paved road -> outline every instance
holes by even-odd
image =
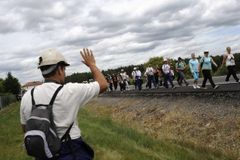
[[[217,84],[225,84],[232,83],[236,83],[232,76],[230,78],[229,82],[225,82],[225,80],[226,76],[216,76],[218,77],[213,77],[213,81]],[[203,79],[204,78],[200,78],[199,81],[200,85],[202,83]],[[188,81],[192,83],[193,83],[193,79],[189,79]],[[240,74],[236,75],[240,78]],[[211,85],[209,84],[211,83],[207,82],[208,85]]]

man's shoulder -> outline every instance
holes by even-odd
[[[69,82],[65,84],[64,84],[63,88],[66,87],[66,88],[69,87],[80,86],[84,86],[94,84],[99,82],[95,81],[94,82],[86,83],[70,82]]]
[[[70,82],[65,84],[63,88],[64,89],[68,90],[69,89],[74,89],[74,88],[78,89],[82,88],[80,89],[89,88],[98,88],[99,87],[99,83],[96,81],[88,83],[74,83]]]
[[[22,97],[22,100],[20,101],[23,101],[27,99],[27,97],[28,99],[30,95],[31,97],[31,90],[33,89],[28,89],[24,94]]]

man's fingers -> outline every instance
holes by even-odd
[[[90,50],[90,56],[93,56],[92,50]]]
[[[83,49],[84,53],[85,56],[89,56],[89,50],[86,48]]]
[[[80,53],[83,59],[85,60],[85,56],[83,52],[81,50]]]
[[[90,56],[91,54],[91,50],[90,50],[87,48],[83,48],[83,55],[86,56]]]
[[[86,47],[86,52],[87,56],[91,55],[89,53],[89,51]]]
[[[84,47],[83,50],[82,54],[85,58],[86,53],[86,49]]]
[[[85,55],[86,53],[86,48],[83,48],[83,51]]]
[[[83,48],[82,52],[81,50],[80,53],[83,59],[83,63],[87,65],[88,66],[90,64],[94,63],[95,65],[95,59],[93,55],[92,50],[91,50],[87,48]]]
[[[80,51],[81,55],[85,58],[88,56],[87,51],[88,50],[84,48],[82,53],[82,51]]]

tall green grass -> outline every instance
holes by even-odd
[[[85,109],[82,109],[79,114],[79,124],[82,131],[83,138],[94,148],[95,152],[95,160],[229,160],[231,159],[219,154],[213,152],[202,149],[192,148],[183,145],[171,143],[167,141],[156,140],[152,137],[147,136],[132,129],[127,127],[126,128],[127,124],[123,126],[117,123],[112,121],[108,116],[100,116],[93,113]],[[19,105],[20,104],[16,103],[0,111],[0,160],[28,160],[33,159],[27,156],[22,145],[23,136],[20,125],[19,120]]]
[[[23,136],[19,118],[19,103],[15,103],[5,108],[0,111],[0,160],[26,160],[31,159],[26,154],[23,148]]]

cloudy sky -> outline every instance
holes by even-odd
[[[189,57],[190,53],[194,52],[200,56],[204,50],[209,50],[212,55],[223,54],[226,46],[231,46],[234,52],[240,51],[240,0],[163,0],[123,0],[119,1],[113,0],[64,0],[60,1],[46,0],[1,0],[0,3],[0,77],[5,78],[8,71],[12,72],[13,76],[17,77],[22,84],[28,81],[43,80],[37,67],[38,57],[41,51],[50,48],[55,48],[62,52],[71,66],[67,70],[67,75],[77,72],[89,71],[81,62],[81,58],[79,53],[80,49],[87,47],[92,49],[95,55],[99,68],[106,69],[133,64],[140,64],[145,62],[151,57],[160,56],[172,58],[177,58],[178,56]]]

